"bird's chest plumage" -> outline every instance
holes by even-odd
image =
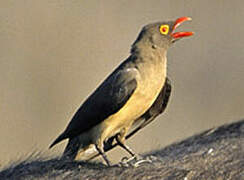
[[[143,114],[153,103],[155,101],[163,86],[166,78],[166,58],[162,59],[164,60],[156,61],[151,61],[143,63],[138,65],[139,75],[138,79],[137,77],[138,86],[134,93],[134,95],[135,96],[131,97],[136,99],[131,99],[130,103],[128,100],[128,106],[131,102],[130,106],[130,107],[134,107],[131,109],[134,109],[136,118],[137,118]]]
[[[136,89],[130,98],[122,108],[116,113],[112,115],[107,119],[106,119],[102,129],[104,129],[103,133],[102,133],[105,139],[110,137],[121,131],[122,129],[126,129],[126,132],[130,128],[134,121],[148,110],[156,99],[162,88],[165,82],[166,76],[166,57],[160,59],[154,59],[146,61],[136,62],[136,66],[138,70],[138,73],[136,77],[137,85]]]

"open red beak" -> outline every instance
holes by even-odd
[[[173,30],[171,36],[175,39],[181,38],[184,37],[190,36],[194,34],[193,32],[177,32],[173,33],[174,30],[180,25],[184,22],[186,21],[190,21],[193,20],[189,17],[182,17],[178,18],[175,22],[174,27],[173,25]]]

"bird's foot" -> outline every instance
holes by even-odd
[[[118,166],[123,167],[137,167],[141,165],[142,164],[147,163],[151,163],[153,162],[150,157],[148,158],[149,157],[145,158],[144,158],[140,156],[136,155],[134,156],[130,157],[132,158],[124,157],[123,157],[121,161],[118,165]]]

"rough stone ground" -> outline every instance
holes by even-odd
[[[163,179],[167,180],[172,179],[190,180],[195,179],[212,179],[216,180],[225,179],[235,179],[237,180],[244,179],[244,120],[242,120],[237,122],[212,129],[206,131],[182,141],[171,145],[162,149],[144,155],[144,157],[154,156],[152,163],[145,163],[138,167],[107,167],[102,164],[96,163],[87,163],[66,161],[55,158],[44,158],[38,155],[32,156],[24,160],[11,164],[3,169],[0,170],[0,179],[117,179],[139,179]]]

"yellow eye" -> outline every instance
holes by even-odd
[[[159,31],[160,29],[160,33],[164,35],[167,35],[169,31],[169,26],[167,25],[161,25]]]

